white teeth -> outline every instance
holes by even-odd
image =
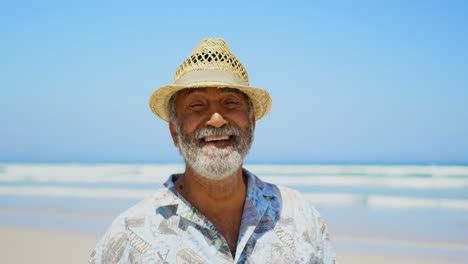
[[[206,136],[204,139],[205,142],[208,142],[222,140],[227,140],[229,139],[229,135],[212,135],[210,136]]]

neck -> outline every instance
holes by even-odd
[[[175,184],[178,191],[190,204],[198,210],[210,220],[225,239],[231,251],[232,256],[235,256],[242,215],[247,189],[247,179],[244,179],[242,172],[242,164],[237,171],[233,175],[221,180],[211,180],[201,176],[196,173],[187,165],[185,173]]]
[[[244,200],[245,198],[247,182],[242,173],[242,164],[234,174],[223,179],[219,180],[212,180],[196,173],[191,167],[187,165],[184,175],[176,183],[176,187],[179,193],[193,205],[197,204],[197,201],[202,201],[205,203],[208,201],[220,202],[225,201],[230,201],[234,199],[240,199]]]

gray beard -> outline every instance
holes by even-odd
[[[222,180],[235,174],[241,166],[243,161],[249,150],[253,141],[253,125],[250,123],[248,128],[243,131],[236,127],[228,124],[220,128],[208,127],[203,127],[199,129],[191,136],[183,134],[180,124],[176,126],[179,144],[179,149],[186,162],[198,175],[211,180]],[[211,135],[221,135],[226,134],[235,136],[233,144],[225,148],[218,148],[214,146],[203,146],[201,141],[203,137]]]

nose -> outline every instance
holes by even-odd
[[[216,128],[222,127],[228,123],[219,113],[214,113],[207,122],[206,125],[212,126]]]

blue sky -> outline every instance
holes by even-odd
[[[147,105],[149,95],[158,87],[171,82],[176,69],[203,37],[223,37],[248,70],[251,85],[268,89],[273,97],[273,108],[269,115],[257,123],[255,142],[247,160],[252,163],[468,163],[468,16],[468,5],[463,1],[291,1],[275,4],[270,1],[203,2],[111,1],[80,1],[76,3],[61,1],[1,1],[0,6],[0,85],[2,97],[0,108],[0,162],[180,162],[181,158],[172,144],[166,123],[152,114]]]

